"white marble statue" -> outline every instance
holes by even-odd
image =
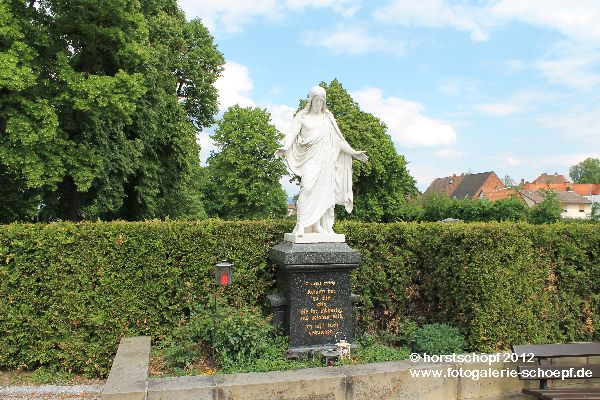
[[[333,233],[334,211],[335,204],[344,205],[347,212],[352,212],[353,204],[352,181],[352,157],[364,162],[369,160],[365,152],[354,150],[343,137],[332,113],[327,110],[325,100],[326,92],[322,87],[316,86],[310,89],[307,106],[297,113],[286,136],[285,145],[276,152],[277,157],[286,157],[290,170],[301,178],[300,188],[297,204],[297,223],[292,235],[302,237],[307,233],[323,234],[331,237]],[[322,241],[318,237],[312,241]]]

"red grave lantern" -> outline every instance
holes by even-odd
[[[227,260],[219,261],[215,266],[215,286],[229,286],[232,282],[233,268],[233,264]]]

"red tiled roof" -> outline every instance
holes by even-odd
[[[507,199],[513,197],[517,197],[518,193],[516,189],[512,188],[504,188],[506,189],[502,189],[486,194],[486,197],[491,201],[495,201],[503,199]]]
[[[534,180],[533,183],[543,184],[547,183],[552,184],[556,184],[569,183],[571,182],[562,175],[558,175],[556,172],[554,175],[550,175],[546,173],[542,173],[539,177]]]
[[[600,184],[572,184],[572,190],[577,193],[583,196],[600,195]]]
[[[574,192],[579,194],[583,196],[600,195],[600,184],[575,184],[570,182],[568,183],[555,184],[541,183],[528,183],[523,185],[522,190],[537,191],[541,189],[550,189],[556,192]]]
[[[464,178],[464,174],[459,175],[455,175],[441,178],[436,178],[430,185],[424,193],[424,194],[435,193],[441,193],[449,195],[457,188]]]

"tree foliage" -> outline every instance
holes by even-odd
[[[600,159],[590,157],[575,165],[570,167],[569,174],[574,183],[585,184],[600,184]]]
[[[218,150],[209,156],[207,169],[208,181],[205,188],[206,206],[209,215],[230,219],[252,219],[285,216],[287,211],[287,197],[279,181],[286,171],[283,161],[276,158],[274,154],[283,135],[270,123],[270,114],[265,110],[251,107],[245,108],[235,105],[228,109],[221,120],[217,122],[217,128],[212,136]]]
[[[387,131],[387,127],[377,118],[371,114],[361,111],[359,105],[355,102],[337,79],[328,84],[320,83],[327,91],[327,107],[334,115],[341,131],[348,142],[354,149],[366,151],[370,160],[366,163],[353,161],[353,176],[354,210],[352,214],[348,214],[340,207],[336,207],[336,218],[351,218],[366,221],[373,221],[386,222],[402,219],[402,207],[406,202],[408,197],[417,194],[414,178],[408,172],[406,167],[407,163],[404,157],[396,152],[394,145]]]
[[[600,203],[597,202],[593,204],[592,208],[591,219],[594,221],[600,222]]]
[[[541,193],[543,193],[544,199],[541,203],[537,204],[530,210],[529,217],[529,222],[536,224],[541,224],[554,223],[560,220],[563,210],[555,192],[551,190],[542,190]]]
[[[99,2],[95,0],[49,0],[24,2],[15,0],[0,3],[0,157],[4,178],[21,187],[21,194],[29,193],[42,199],[33,208],[19,212],[18,220],[37,213],[40,219],[118,218],[135,219],[166,216],[202,216],[200,196],[190,189],[194,178],[200,174],[195,129],[210,125],[216,109],[216,91],[212,85],[219,75],[224,61],[208,32],[199,21],[187,22],[175,0],[126,0]]]
[[[459,219],[466,222],[507,221],[525,221],[528,217],[528,209],[525,203],[515,197],[499,200],[492,202],[486,199],[479,199],[475,200],[467,199],[452,199],[443,194],[433,193],[422,197],[418,205],[422,211],[418,219],[410,219],[418,221],[440,221],[447,218]]]

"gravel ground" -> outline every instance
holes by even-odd
[[[26,385],[22,386],[0,386],[0,400],[62,400],[66,399],[73,400],[101,400],[102,385],[70,385],[66,386],[54,385],[43,385],[39,386]]]

